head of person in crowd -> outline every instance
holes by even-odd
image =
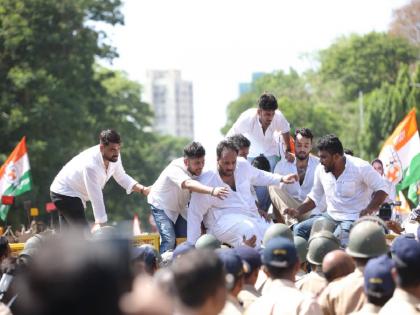
[[[341,142],[338,137],[332,134],[328,134],[330,135],[326,135],[319,139],[317,146],[319,158],[320,158],[320,162],[324,167],[325,172],[332,172],[337,169],[337,168],[342,161],[344,153],[343,147]]]
[[[11,255],[11,251],[8,239],[4,236],[0,236],[0,263],[6,258],[10,256]]]
[[[294,244],[297,251],[297,252],[301,267],[301,270],[305,272],[307,271],[307,259],[306,257],[308,253],[308,245],[309,247],[308,241],[304,238],[300,236],[294,236]]]
[[[324,217],[319,217],[321,218],[316,219],[311,227],[310,238],[315,234],[322,231],[328,231],[333,233],[335,231],[336,225],[333,221],[329,219]]]
[[[217,156],[218,170],[220,175],[226,177],[233,176],[236,166],[237,159],[238,153],[238,149],[236,145],[232,142],[227,140],[222,140],[218,145],[216,150]]]
[[[268,242],[263,250],[262,261],[264,266],[264,270],[267,275],[272,279],[281,279],[288,280],[294,282],[296,274],[300,267],[299,259],[298,258],[296,248],[291,240],[283,237],[275,237]]]
[[[205,161],[205,150],[201,143],[197,142],[191,142],[191,143],[185,146],[184,149],[184,163],[190,173],[195,176],[199,176],[201,174],[204,167]]]
[[[374,159],[371,163],[371,164],[376,171],[382,176],[384,175],[384,171],[383,162],[379,159]]]
[[[334,250],[339,249],[340,245],[340,241],[336,238],[332,232],[326,231],[321,231],[314,234],[309,240],[309,246],[307,256],[307,260],[310,264],[313,271],[322,271],[322,265],[325,255]]]
[[[131,251],[132,256],[131,257],[132,264],[133,270],[135,275],[139,275],[146,274],[152,276],[158,270],[160,261],[160,256],[154,247],[148,244],[144,244],[137,247],[133,247]]]
[[[420,262],[420,243],[413,239],[405,238],[401,238],[396,247],[394,248],[392,256],[395,266],[394,277],[395,277],[397,286],[410,294],[416,296],[419,300],[420,296],[420,274],[419,270]]]
[[[353,260],[345,251],[341,250],[333,250],[325,255],[322,264],[322,271],[324,275],[328,282],[331,282],[335,280],[345,276],[353,272],[355,268],[355,265]]]
[[[392,276],[392,269],[394,266],[392,259],[387,255],[384,255],[371,259],[367,264],[364,271],[364,291],[368,300],[368,302],[381,307],[391,298],[395,289],[395,283]]]
[[[112,226],[106,225],[107,226],[102,226],[94,231],[92,234],[92,240],[103,240],[112,239],[118,236],[118,232],[116,228]]]
[[[172,257],[173,260],[178,258],[184,255],[195,248],[194,245],[190,244],[188,242],[184,242],[179,244],[175,247]]]
[[[99,136],[100,150],[104,161],[111,162],[117,162],[120,153],[121,145],[121,138],[119,134],[114,130],[110,129],[106,129],[101,131]]]
[[[261,154],[253,160],[251,164],[254,167],[261,170],[268,172],[270,172],[270,164],[267,158],[262,154]]]
[[[221,242],[214,236],[210,234],[204,234],[198,238],[195,244],[195,248],[198,249],[204,249],[215,250],[219,248],[221,248]]]
[[[139,276],[134,281],[132,291],[123,295],[120,301],[120,307],[124,315],[170,315],[174,314],[174,306],[173,299],[170,298],[153,278],[146,276]]]
[[[353,150],[346,148],[345,147],[344,152],[346,155],[354,156],[354,154]]]
[[[177,306],[179,314],[194,312],[198,314],[203,314],[216,315],[222,310],[225,304],[227,295],[224,266],[222,262],[214,251],[206,250],[195,250],[189,252],[173,262],[171,268],[173,275],[173,281],[179,302]]]
[[[46,241],[23,273],[18,274],[16,278],[16,290],[19,294],[19,298],[15,300],[16,314],[46,315],[59,314],[65,315],[84,314],[121,314],[119,306],[119,300],[122,294],[130,291],[133,280],[130,265],[130,252],[131,242],[127,240],[111,240],[91,241],[83,237],[83,231],[78,231],[73,233],[63,233]]]
[[[273,94],[269,93],[264,93],[259,97],[258,102],[258,107],[257,112],[262,128],[265,129],[270,125],[274,117],[275,113],[275,112],[278,108],[278,105],[276,97]]]
[[[226,275],[226,283],[230,296],[236,297],[243,288],[245,271],[249,271],[249,267],[247,263],[242,261],[239,255],[231,248],[222,248],[215,251],[223,264]]]
[[[353,258],[357,267],[364,267],[369,260],[370,259],[384,254],[388,251],[388,247],[387,247],[384,229],[377,223],[367,220],[361,220],[360,222],[356,222],[350,231],[348,247],[346,248],[346,252]]]
[[[254,248],[247,246],[239,246],[234,249],[239,256],[247,265],[244,271],[244,284],[246,284],[254,286],[257,280],[261,265],[262,265],[261,256],[259,252]]]
[[[277,223],[270,225],[270,226],[266,231],[264,235],[263,242],[263,246],[267,246],[265,245],[272,239],[279,236],[284,237],[288,239],[293,242],[294,240],[293,234],[289,227],[285,224],[281,223]]]
[[[312,149],[313,134],[309,128],[300,128],[295,131],[295,154],[297,159],[302,160],[307,160],[309,156]]]
[[[238,156],[242,157],[246,159],[247,159],[249,153],[249,149],[251,144],[250,140],[243,135],[241,134],[236,134],[227,138],[229,139],[227,140],[231,141],[237,146],[238,150]]]

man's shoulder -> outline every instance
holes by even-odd
[[[358,157],[347,155],[345,155],[346,159],[349,161],[350,165],[352,165],[359,168],[368,167],[370,166],[370,163]]]
[[[203,184],[206,184],[212,182],[217,176],[217,170],[215,169],[210,169],[203,172],[203,173],[196,178],[196,180]]]

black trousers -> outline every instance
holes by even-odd
[[[50,191],[50,196],[52,201],[55,205],[59,213],[60,223],[60,228],[69,227],[79,227],[83,228],[88,227],[88,223],[85,214],[85,210],[82,202],[80,198],[76,197],[72,197],[63,195]]]

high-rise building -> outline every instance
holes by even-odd
[[[182,80],[180,70],[149,70],[146,74],[146,82],[144,85],[144,93],[143,97],[144,101],[150,104],[154,112],[154,121],[153,126],[154,130],[160,133],[192,139],[194,138],[193,113],[193,91],[191,82]]]
[[[252,75],[252,81],[250,82],[240,82],[239,85],[239,96],[240,96],[251,91],[252,87],[252,83],[257,80],[263,76],[267,74],[268,73],[262,72],[253,72]]]

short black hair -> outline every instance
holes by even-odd
[[[10,253],[10,248],[8,239],[4,236],[0,236],[0,259],[5,257],[9,255]]]
[[[120,136],[115,130],[111,129],[101,130],[99,137],[100,143],[104,145],[109,145],[110,143],[119,144],[121,143],[121,138]]]
[[[225,274],[223,264],[214,251],[210,250],[205,250],[195,249],[197,250],[190,251],[176,259],[170,267],[173,273],[174,279],[174,283],[178,296],[182,303],[189,307],[196,308],[202,306],[208,298],[212,296],[216,293],[218,288],[225,286]]]
[[[317,145],[317,149],[320,151],[326,151],[332,155],[337,153],[338,154],[342,156],[344,153],[343,147],[341,142],[337,136],[333,134],[329,134],[320,138]]]
[[[313,138],[313,135],[310,129],[308,128],[298,128],[300,129],[296,129],[295,134],[295,138],[299,133],[302,137],[309,138],[312,143]]]
[[[276,267],[269,265],[265,265],[265,267],[268,271],[271,279],[286,279],[292,273],[295,266],[293,265],[283,268]]]
[[[354,156],[354,154],[353,150],[346,148],[345,150],[344,148],[344,153],[347,155]]]
[[[418,271],[419,270],[413,270],[409,268],[396,266],[397,274],[398,274],[396,283],[397,282],[398,286],[402,287],[403,289],[409,287],[407,288],[418,286],[420,285],[420,275]]]
[[[269,162],[267,158],[262,154],[261,154],[253,160],[251,164],[252,166],[256,167],[256,168],[264,171],[269,172],[271,171],[271,167]]]
[[[245,148],[249,148],[251,144],[250,140],[243,135],[241,134],[236,134],[227,138],[228,141],[232,141],[238,148],[239,149]]]
[[[376,297],[372,296],[368,293],[366,294],[368,302],[377,306],[381,306],[380,307],[384,306],[387,301],[393,296],[391,294],[390,296]]]
[[[217,157],[219,160],[224,149],[235,151],[237,154],[239,151],[239,150],[236,144],[232,141],[225,139],[227,140],[223,140],[217,145],[216,154],[217,152]]]
[[[274,95],[270,93],[264,93],[259,97],[258,102],[258,108],[262,110],[268,110],[273,111],[278,109],[278,104],[276,99]]]
[[[372,167],[374,163],[378,163],[381,164],[382,168],[383,166],[383,162],[378,158],[374,159],[371,163]]]
[[[185,146],[183,150],[184,152],[184,157],[187,158],[191,159],[194,158],[200,158],[204,156],[205,156],[205,150],[201,143],[197,142],[191,142],[191,143]]]

